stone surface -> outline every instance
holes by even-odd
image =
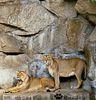
[[[96,25],[96,15],[87,14],[87,16],[86,16],[88,20],[92,22],[92,23]]]
[[[90,56],[90,64],[89,77],[93,80],[95,80],[96,78],[96,73],[95,75],[96,71],[96,66],[95,68],[96,64],[96,26],[94,30],[92,33],[89,38],[88,43],[89,41],[88,48],[88,49],[90,53],[89,52]]]
[[[0,35],[0,51],[7,53],[22,53],[23,52],[23,48],[22,43],[15,38],[6,34],[2,33]]]
[[[78,0],[75,6],[76,10],[80,13],[84,14],[87,13],[92,14],[96,14],[96,5],[91,3],[87,0]]]
[[[85,0],[78,0],[75,6],[76,9],[79,13],[85,15],[83,16],[87,16],[85,17],[94,24],[96,25],[96,4],[89,2],[91,1]]]
[[[96,25],[96,5],[95,5],[91,3],[87,1],[89,0],[77,0],[79,1],[73,0],[24,0],[0,0],[0,53],[0,87],[6,88],[11,86],[13,82],[13,78],[15,75],[16,70],[28,70],[28,66],[26,63],[30,61],[29,55],[30,56],[32,60],[34,58],[33,53],[35,57],[40,58],[40,53],[53,53],[55,57],[59,58],[58,57],[58,54],[80,51],[81,50],[85,50],[85,54],[88,53],[87,59],[89,64],[88,71],[88,75],[87,80],[85,80],[83,84],[83,88],[87,90],[91,93],[95,94],[96,72],[96,31],[96,27],[94,30],[94,25]],[[15,97],[8,95],[9,96],[4,96],[4,100],[13,99],[29,99],[32,97],[28,96],[20,96],[20,95]],[[37,100],[42,98],[42,100],[48,99],[49,100],[51,99],[54,100],[54,96],[49,95],[42,97],[39,95],[31,98]],[[64,83],[62,88],[66,88],[67,89],[67,87],[71,88],[71,85],[75,85],[76,81],[75,83],[72,78],[72,82],[71,79]],[[70,91],[66,93],[72,95],[67,98],[65,92],[64,93],[65,98],[63,98],[63,99],[74,97],[71,90],[67,90]],[[87,97],[82,99],[81,93],[79,96],[81,96],[78,100],[84,100],[88,100],[87,96],[85,96]],[[77,91],[77,94],[74,94],[75,96],[79,93]],[[77,100],[78,96],[74,98]],[[64,79],[65,82],[68,79]],[[93,24],[90,23],[91,20]],[[24,53],[25,54],[20,54],[20,53]],[[35,54],[39,53],[39,55]]]
[[[64,51],[81,50],[85,49],[84,48],[84,46],[86,38],[87,37],[90,35],[94,28],[94,27],[90,25],[92,24],[89,24],[87,20],[86,20],[80,16],[79,17],[66,20],[61,18],[62,19],[57,20],[55,23],[50,26],[46,28],[39,34],[35,36],[30,37],[28,40],[28,49],[29,51],[34,53],[47,52],[47,53],[53,50],[54,48],[54,51],[57,47],[57,49],[61,49],[60,52],[64,53]]]
[[[63,90],[63,89],[60,91],[53,92],[51,93],[43,92],[39,92],[25,93],[13,94],[15,95],[11,94],[3,94],[3,100],[12,100],[10,99],[19,100],[23,100],[21,99],[26,100],[90,100],[90,98],[89,93],[83,90],[70,90],[70,93],[69,90]],[[2,99],[2,96],[1,97]]]
[[[54,22],[55,18],[52,14],[45,9],[43,7],[36,3],[31,3],[33,4],[29,3],[31,4],[25,4],[19,5],[21,4],[16,5],[6,6],[2,7],[4,6],[0,6],[0,11],[2,14],[0,16],[0,23],[3,23],[6,27],[6,25],[12,27],[16,28],[22,31],[21,34],[17,32],[18,35],[24,35],[35,34],[42,30],[46,27]]]
[[[52,0],[48,0],[42,3],[42,5],[47,9],[54,14],[56,15],[54,16],[62,17],[63,18],[67,18],[65,17],[70,18],[76,17],[77,13],[74,7],[75,6],[75,2],[70,2],[72,3],[68,2],[65,1],[64,3],[64,0],[54,0],[56,1]]]
[[[34,3],[35,2],[40,3],[40,1],[38,0],[0,0],[0,5],[10,5],[17,4],[21,4]]]

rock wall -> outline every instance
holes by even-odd
[[[90,82],[92,88],[96,89],[96,59],[96,4],[91,3],[87,0],[36,0],[0,0],[0,72],[4,72],[0,74],[0,87],[10,87],[12,84],[12,77],[15,76],[15,71],[20,69],[25,70],[27,70],[27,63],[32,59],[34,54],[54,52],[54,56],[56,56],[57,52],[63,53],[66,52],[80,51],[84,51],[87,56],[88,60],[88,82]],[[85,88],[88,90],[89,86],[88,88]]]

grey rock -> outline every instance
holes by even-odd
[[[96,25],[96,5],[92,3],[91,4],[89,0],[78,0],[75,6],[76,10],[81,14],[82,14],[90,21]]]
[[[87,14],[87,19],[92,22],[92,23],[96,25],[96,13],[95,15]]]
[[[6,34],[2,33],[0,35],[0,51],[7,53],[23,53],[23,46],[21,42],[15,38]]]
[[[91,81],[87,78],[83,83],[83,89],[90,92],[91,94],[92,88]]]
[[[42,61],[38,59],[35,59],[28,64],[29,75],[35,77],[40,78],[44,77],[51,78],[51,75],[49,73],[45,63]]]
[[[68,19],[68,20],[61,18],[60,18],[54,22],[54,23],[47,27],[38,34],[34,36],[27,38],[26,38],[27,40],[26,45],[27,43],[27,48],[29,55],[33,52],[34,53],[47,53],[47,54],[51,52],[52,54],[52,51],[55,55],[59,55],[56,53],[65,53],[66,51],[70,52],[74,51],[73,52],[77,50],[78,51],[79,49],[79,51],[84,49],[86,39],[87,39],[93,30],[95,28],[89,24],[87,20],[86,20],[80,16],[79,16],[76,18]]]
[[[3,94],[1,98],[4,98],[1,100],[7,100],[5,99],[10,100],[14,100],[12,99],[17,100],[22,100],[20,99],[28,100],[32,100],[30,99],[35,100],[56,100],[57,98],[61,98],[58,100],[65,100],[63,99],[67,100],[65,99],[72,100],[70,99],[79,100],[90,100],[90,96],[89,93],[83,90],[76,91],[74,90],[61,90],[63,91],[49,92],[51,93],[46,92],[42,92],[28,93],[23,93],[9,94]]]
[[[4,61],[5,64],[10,67],[16,67],[21,66],[21,65],[26,63],[30,61],[30,58],[25,54],[20,54],[18,55],[11,55],[5,56]]]
[[[40,5],[41,4],[35,3],[31,3],[29,4],[25,4],[19,5],[21,4],[9,6],[5,6],[3,10],[3,8],[4,7],[0,6],[0,12],[3,14],[0,14],[0,23],[3,23],[5,26],[8,25],[11,27],[17,28],[18,29],[22,31],[21,34],[17,32],[18,35],[24,35],[35,34],[42,30],[49,25],[53,23],[56,18],[57,17],[55,17],[49,12]],[[7,13],[4,13],[5,12]]]
[[[75,2],[70,2],[72,3],[68,2],[67,2],[63,0],[48,0],[44,2],[43,1],[42,5],[51,12],[55,14],[56,16],[64,18],[72,18],[77,16],[77,13],[74,7],[75,6]]]

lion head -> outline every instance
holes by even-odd
[[[50,54],[46,55],[43,55],[41,59],[45,62],[47,66],[52,64],[53,62],[53,56]]]
[[[25,71],[17,71],[16,74],[17,78],[19,82],[24,82],[24,81],[28,75],[27,75]]]

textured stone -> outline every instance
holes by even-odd
[[[96,27],[95,27],[89,38],[89,41],[92,42],[96,42]]]
[[[4,63],[9,66],[12,67],[17,67],[22,65],[23,64],[24,64],[30,60],[30,58],[25,54],[21,54],[19,55],[15,56],[17,55],[10,55],[5,57],[4,59]],[[23,59],[22,60],[22,58],[23,58]]]
[[[70,47],[75,50],[83,50],[84,48],[85,41],[88,36],[90,35],[94,28],[92,25],[91,27],[91,25],[87,20],[80,16],[76,17],[78,18],[69,19],[67,23],[66,22],[67,26],[67,35],[69,47]]]
[[[24,52],[25,52],[30,56],[31,56],[33,60],[33,53],[39,53],[43,52],[47,53],[51,52],[54,53],[55,57],[58,57],[58,54],[61,53],[75,51],[79,50],[83,50],[87,41],[88,45],[87,46],[89,57],[88,79],[83,83],[91,86],[87,87],[88,91],[91,91],[91,87],[93,87],[93,93],[95,89],[96,88],[94,88],[96,80],[96,48],[96,28],[90,24],[87,20],[80,16],[78,16],[76,10],[81,14],[83,14],[87,19],[95,24],[96,24],[96,7],[95,5],[88,2],[88,0],[77,0],[79,1],[73,0],[47,0],[43,1],[35,0],[0,0],[0,32],[5,33],[3,37],[0,33],[0,87],[4,88],[12,86],[13,80],[13,78],[15,75],[16,70],[26,70],[27,72],[28,68],[28,67],[26,63],[31,59],[25,54],[21,54],[19,53],[22,53],[22,47],[24,47]],[[30,93],[28,96],[24,94],[20,93],[19,93],[18,97],[17,95],[6,95],[6,97],[4,93],[4,100],[16,100],[25,99],[32,100],[30,99],[37,100],[41,100],[39,99],[46,100],[55,100],[59,98],[60,98],[60,100],[66,99],[71,100],[69,99],[84,100],[89,100],[89,95],[83,91],[80,92],[80,93],[69,90],[67,92],[67,87],[69,88],[75,84],[76,82],[70,80],[66,82],[65,81],[68,79],[64,79],[64,84],[62,84],[62,89],[64,88],[65,89],[64,93],[54,93],[50,95],[45,93],[40,95],[39,93],[36,93],[36,95]],[[41,56],[37,56],[38,59]],[[90,84],[88,83],[90,80]]]
[[[96,15],[87,14],[89,15],[86,16],[88,20],[92,22],[92,23],[96,25]]]
[[[6,26],[7,24],[7,26],[9,25],[11,27],[18,28],[16,29],[20,30],[24,32],[21,32],[21,34],[17,32],[18,35],[26,35],[33,34],[37,33],[42,30],[49,25],[54,22],[55,17],[49,12],[41,6],[39,4],[35,3],[31,4],[31,3],[29,4],[25,4],[19,5],[21,4],[16,5],[6,6],[2,7],[4,6],[0,6],[0,13],[1,11],[0,18],[0,23],[2,23]]]
[[[96,14],[96,5],[91,3],[87,0],[78,0],[75,6],[76,10],[80,13],[84,14],[87,13],[92,14]]]
[[[49,50],[60,45],[60,44],[64,44],[66,46],[67,39],[66,34],[66,30],[65,32],[66,27],[65,26],[65,21],[67,20],[63,19],[62,20],[60,19],[58,20],[54,23],[51,25],[47,27],[42,31],[41,30],[40,34],[37,35],[29,38],[28,43],[28,50],[35,53],[39,53],[45,51],[45,50]]]
[[[16,0],[0,0],[0,4],[2,2],[10,2],[11,1],[12,2]]]
[[[8,53],[22,53],[23,52],[23,48],[22,43],[15,38],[6,34],[2,33],[0,35],[0,51]]]
[[[85,15],[87,19],[93,23],[96,24],[96,5],[92,3],[91,3],[87,0],[78,0],[75,6],[76,9],[79,13],[84,15],[84,17]]]
[[[68,17],[66,18],[71,18],[76,17],[77,13],[74,7],[75,6],[75,2],[70,2],[72,3],[68,2],[65,1],[64,3],[64,0],[54,0],[56,1],[52,0],[48,0],[44,2],[43,1],[42,5],[51,12],[55,14],[55,15],[59,17],[65,18]]]
[[[89,82],[91,82],[91,87],[93,88],[93,92],[95,95],[96,96],[96,91],[95,93],[96,88],[94,82],[96,83],[96,26],[93,31],[87,40],[87,45],[86,45],[88,53],[88,56],[87,56],[89,59],[87,63],[89,64],[88,73]],[[96,99],[96,97],[94,98]]]
[[[25,93],[21,93],[17,94],[19,93],[15,94],[3,94],[3,100],[14,100],[12,99],[17,100],[18,100],[19,97],[19,100],[90,100],[90,98],[89,93],[83,90],[75,90],[77,91],[73,90],[63,90],[63,89],[60,91],[53,92],[49,93],[45,92],[41,92],[37,93],[39,92]]]
[[[47,27],[38,34],[34,36],[26,37],[22,38],[16,37],[19,39],[23,41],[24,43],[24,40],[27,48],[27,53],[30,55],[33,53],[31,52],[36,53],[47,52],[47,53],[53,50],[53,49],[55,50],[56,48],[60,49],[62,49],[58,52],[63,53],[67,51],[76,50],[83,50],[84,48],[85,41],[88,36],[90,35],[94,28],[95,27],[91,26],[87,20],[80,16],[79,17],[66,20],[67,19],[59,18],[59,19],[55,21],[56,22]],[[59,50],[56,50],[56,51],[57,52]]]
[[[40,3],[40,1],[38,0],[0,0],[0,5],[7,5],[20,4],[24,4],[37,2]]]

